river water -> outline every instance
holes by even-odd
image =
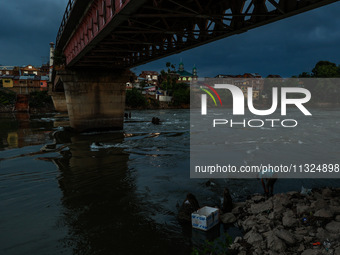
[[[60,127],[68,124],[67,116],[56,114],[36,115],[16,114],[0,114],[0,254],[12,255],[17,254],[80,254],[190,254],[193,246],[201,241],[202,237],[187,227],[180,226],[176,218],[177,210],[188,192],[195,194],[201,205],[219,205],[224,186],[229,188],[234,200],[243,200],[248,196],[256,192],[262,192],[260,183],[255,179],[224,179],[212,180],[212,184],[207,185],[208,179],[190,179],[189,175],[190,135],[189,110],[150,110],[148,111],[132,111],[132,118],[126,121],[123,132],[74,134]],[[340,186],[339,179],[328,180],[324,179],[286,179],[277,181],[274,192],[299,191],[301,187],[314,188],[325,186]],[[333,148],[340,144],[339,119],[339,110],[316,110],[324,120],[334,120],[332,142],[327,138],[319,143],[330,143]],[[44,145],[56,143],[56,151],[41,151]],[[162,125],[153,125],[150,121],[154,115],[162,120]],[[248,144],[238,145],[238,150],[252,153]],[[51,131],[59,131],[54,138],[50,135]],[[296,157],[300,154],[297,148]]]

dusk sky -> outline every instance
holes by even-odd
[[[169,57],[131,69],[138,74],[143,70],[154,70],[159,71],[164,68],[167,61],[174,63],[178,68],[178,64],[182,58],[186,71],[191,71],[194,64],[198,68],[198,76],[215,76],[219,74],[241,74],[247,72],[256,72],[264,76],[271,74],[279,74],[285,77],[298,74],[304,71],[311,71],[318,60],[327,60],[340,65],[340,1],[320,8],[237,35]],[[0,19],[1,25],[0,42],[0,65],[26,65],[30,64],[38,66],[47,62],[49,53],[49,43],[55,40],[60,23],[67,4],[67,0],[1,0],[0,5],[1,14]]]

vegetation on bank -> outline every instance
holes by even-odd
[[[285,82],[282,82],[278,79],[270,79],[265,81],[264,87],[263,94],[268,95],[268,101],[270,104],[272,100],[271,95],[273,87],[279,87],[279,91],[281,87],[302,87],[308,89],[311,93],[312,96],[310,101],[306,104],[313,105],[333,105],[340,104],[340,87],[339,83],[336,78],[340,78],[340,65],[338,66],[334,63],[327,61],[319,61],[312,70],[311,72],[303,72],[297,76],[292,76],[292,78],[300,78],[298,79],[285,80]],[[299,94],[289,94],[288,96],[292,98],[296,98],[303,95]],[[304,78],[309,78],[309,80],[304,80]]]
[[[178,76],[176,72],[175,66],[169,62],[166,63],[167,70],[162,70],[161,73],[159,83],[159,89],[167,92],[167,96],[172,96],[172,101],[167,106],[176,108],[181,106],[190,104],[190,88],[189,84],[185,83],[178,83]],[[134,88],[131,90],[126,90],[126,106],[133,108],[157,108],[161,105],[159,101],[151,97],[147,97],[142,94],[140,90]],[[139,84],[142,89],[148,85],[143,81]]]
[[[15,93],[9,90],[1,89],[0,90],[0,105],[13,105],[15,103],[16,95]]]
[[[340,86],[339,81],[335,78],[340,78],[340,65],[337,66],[336,64],[328,61],[319,61],[312,70],[311,72],[303,72],[296,76],[292,76],[292,78],[300,78],[298,79],[284,79],[284,80],[276,78],[272,79],[265,79],[263,89],[261,93],[263,95],[255,102],[259,104],[272,105],[272,91],[273,87],[277,87],[279,94],[282,87],[302,87],[308,89],[311,93],[311,100],[306,104],[313,105],[336,105],[340,104]],[[296,94],[289,93],[287,98],[293,98],[304,97],[304,95],[298,93]],[[309,78],[309,80],[304,80],[304,78]],[[279,99],[281,98],[279,95]]]
[[[319,61],[312,70],[311,72],[303,72],[297,76],[300,78],[340,78],[340,65],[337,66],[336,64],[328,61]],[[292,77],[297,77],[295,76],[294,76]]]
[[[314,82],[308,82],[303,86],[311,92],[312,96],[310,103],[315,104],[325,103],[336,104],[340,104],[340,85],[338,81],[334,79],[318,79]],[[315,66],[310,73],[306,72],[299,74],[298,78],[340,78],[340,65],[337,66],[336,64],[328,61],[319,61]]]
[[[53,102],[51,96],[47,94],[49,93],[46,91],[34,91],[36,92],[31,92],[29,95],[29,104],[30,108],[37,109],[46,110],[50,111],[53,110]],[[8,89],[1,88],[0,91],[0,110],[1,112],[5,112],[12,111],[13,107],[14,107],[16,99],[16,93]]]
[[[29,106],[35,108],[42,108],[51,106],[53,103],[52,99],[50,95],[48,95],[48,91],[34,91],[36,92],[31,92],[29,96]]]
[[[173,100],[172,105],[177,106],[186,105],[190,104],[190,88],[189,84],[185,83],[178,83],[178,77],[176,73],[176,69],[174,65],[169,62],[166,63],[167,70],[161,70],[160,87],[161,89],[167,91],[169,96],[173,96]]]
[[[139,91],[135,88],[131,89],[133,90],[127,90],[126,93],[126,106],[134,108],[139,108],[137,107],[143,108],[147,106],[147,102],[146,98],[142,95],[140,91]]]

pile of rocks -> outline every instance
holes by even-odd
[[[225,223],[236,223],[245,233],[243,237],[237,237],[231,247],[231,252],[237,254],[301,254],[305,255],[328,254],[340,255],[340,189],[335,189],[325,188],[311,191],[306,195],[296,192],[290,192],[286,194],[277,194],[267,199],[261,195],[255,195],[243,203],[236,203],[231,213],[228,213],[221,216],[221,220]]]

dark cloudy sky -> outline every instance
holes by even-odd
[[[186,69],[190,72],[194,64],[198,67],[199,76],[214,76],[218,74],[236,74],[248,72],[257,72],[264,76],[271,74],[280,74],[285,77],[311,70],[318,60],[328,60],[340,64],[340,1],[330,5],[314,10],[237,35],[179,54],[132,69],[138,74],[142,70],[162,70],[165,66],[165,62],[169,61],[177,65],[182,57]],[[54,41],[68,0],[0,0],[0,65],[40,65],[48,60],[49,50],[49,42]]]

